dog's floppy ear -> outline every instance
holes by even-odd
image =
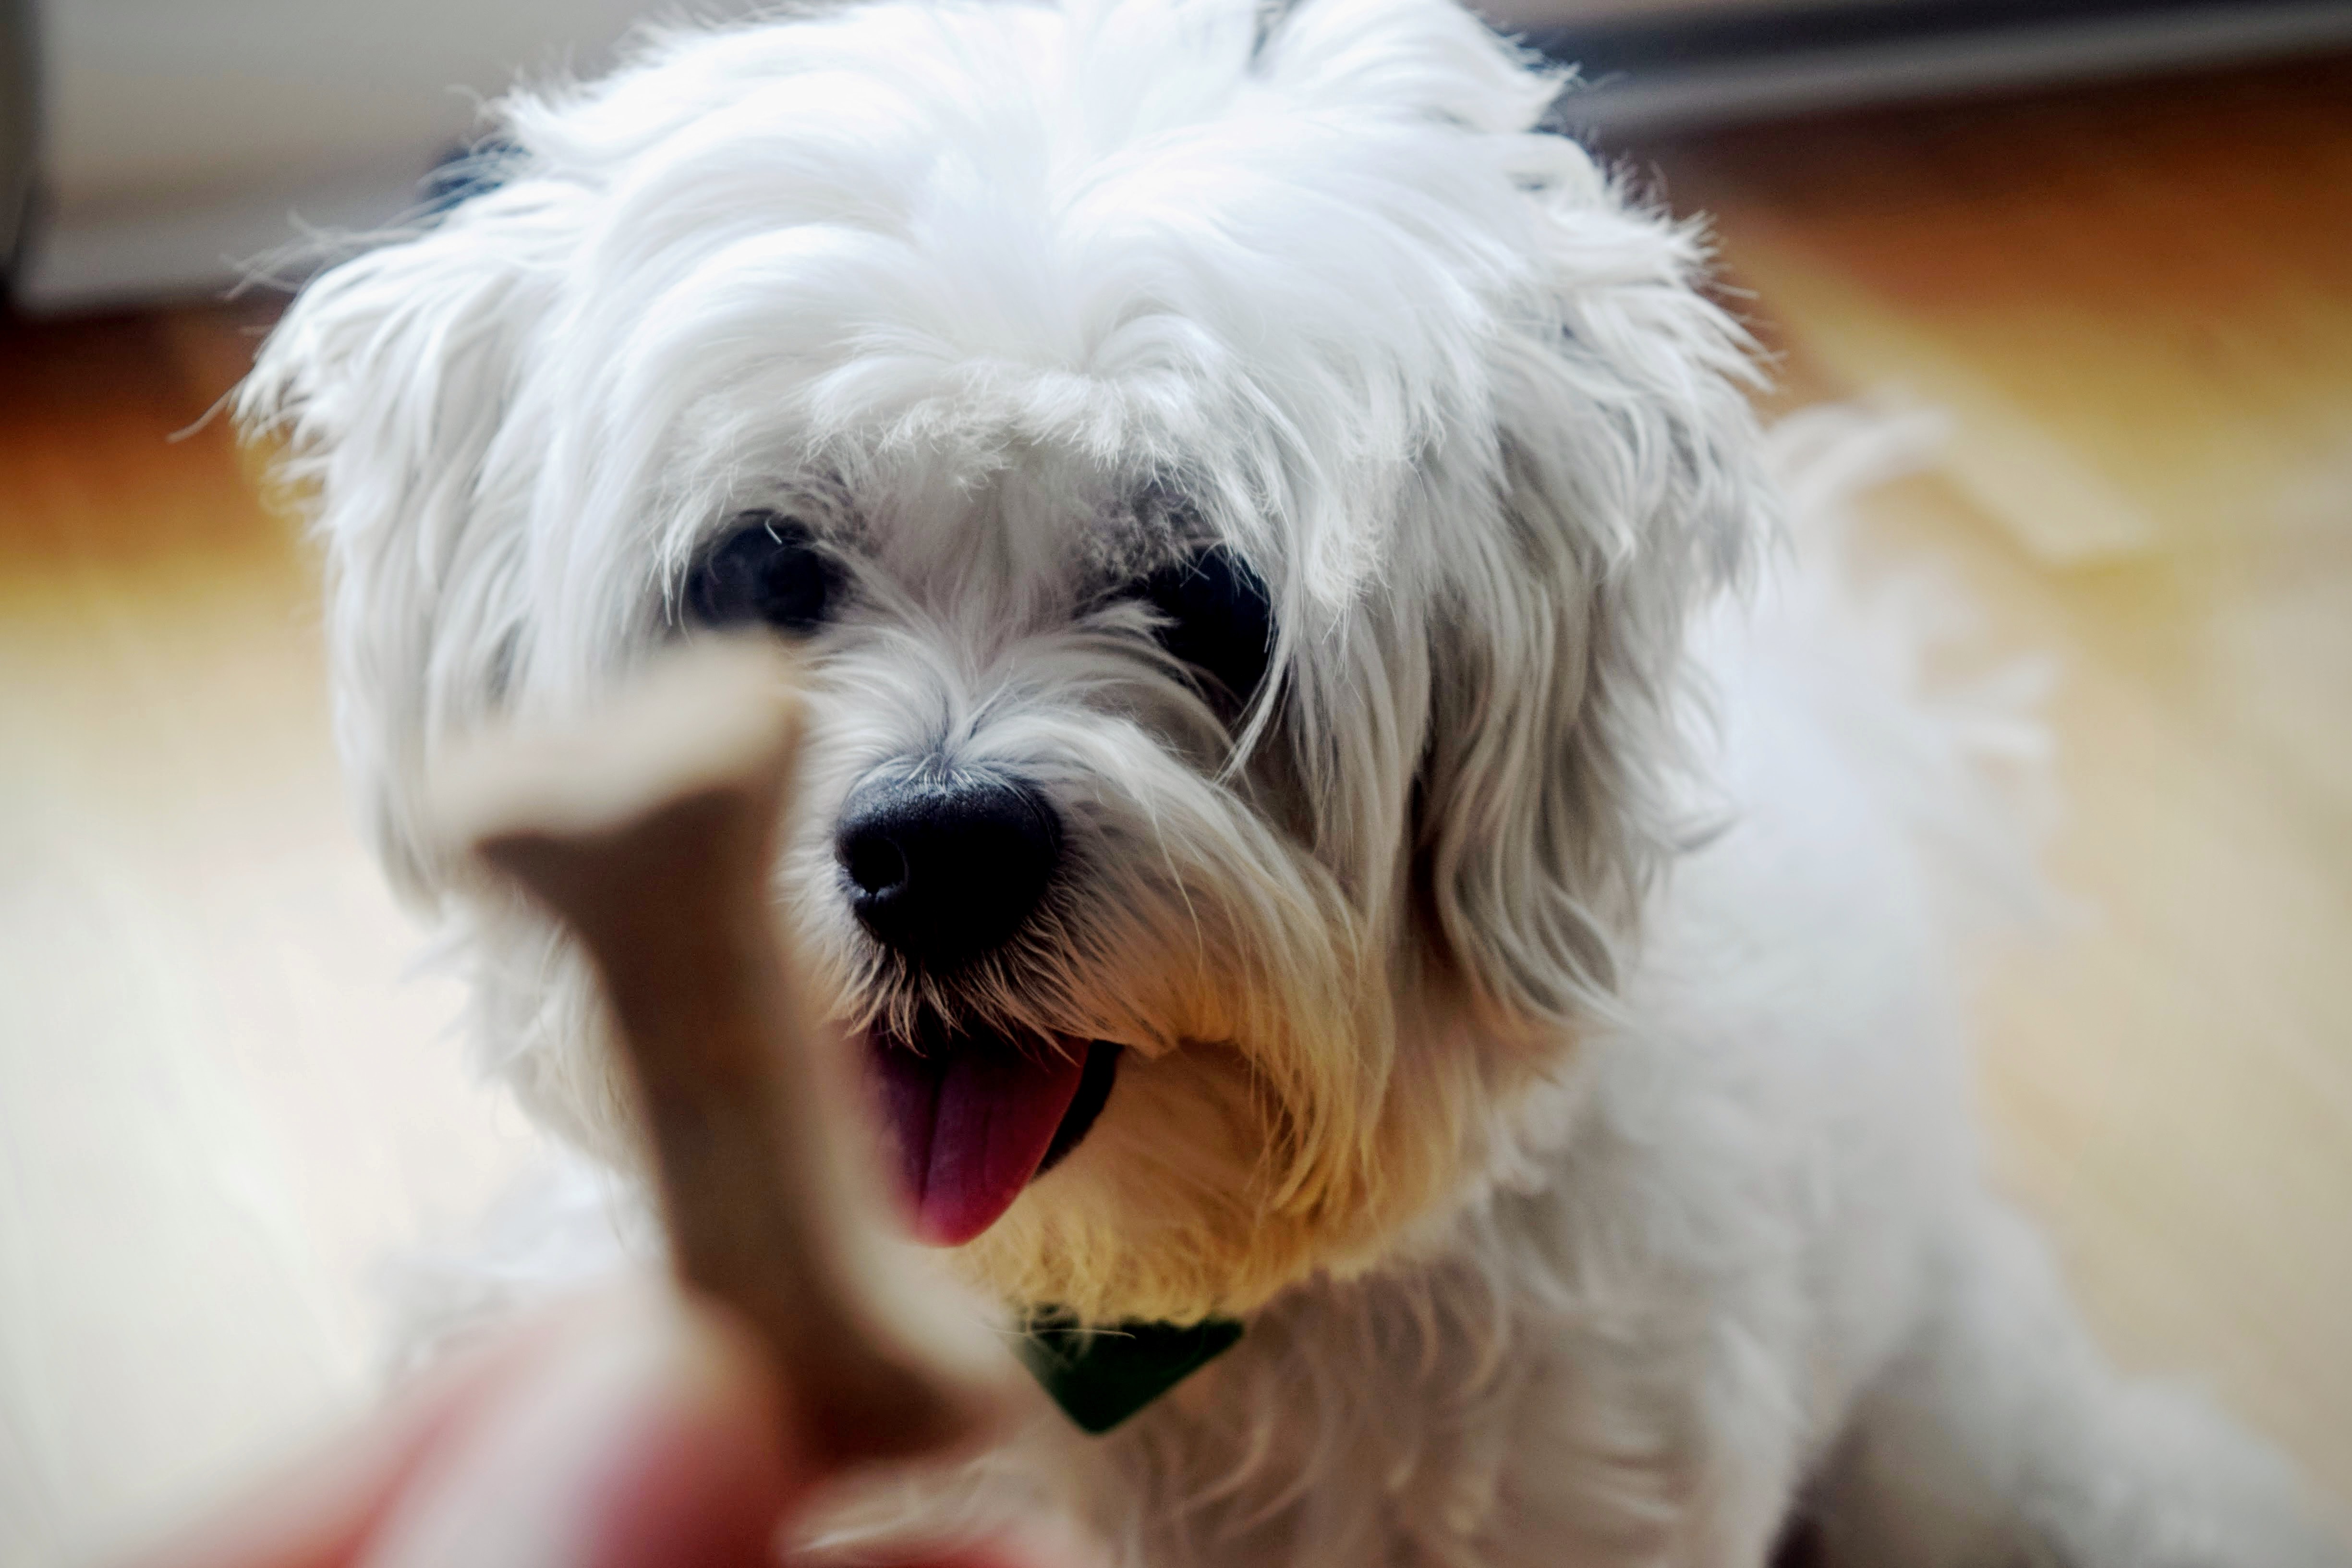
[[[1432,729],[1422,775],[1417,850],[1424,908],[1451,966],[1491,1026],[1513,1032],[1546,1028],[1608,1006],[1624,938],[1645,884],[1685,832],[1689,795],[1675,774],[1686,723],[1681,701],[1686,612],[1738,569],[1770,506],[1759,467],[1759,439],[1741,386],[1751,378],[1746,336],[1699,291],[1705,258],[1697,236],[1590,188],[1573,202],[1538,188],[1529,193],[1554,253],[1542,258],[1547,301],[1497,343],[1490,365],[1499,445],[1486,485],[1499,526],[1449,531],[1431,634]]]
[[[314,519],[327,552],[337,735],[381,858],[404,892],[423,894],[434,880],[415,819],[417,788],[431,742],[498,704],[521,634],[523,520],[536,443],[514,427],[519,367],[548,314],[572,226],[543,194],[509,188],[475,197],[422,233],[346,259],[306,286],[268,341],[238,397],[239,417],[249,431],[283,434],[282,472]]]

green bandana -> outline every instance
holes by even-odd
[[[1244,1325],[1234,1320],[1212,1318],[1192,1326],[1144,1321],[1096,1329],[1079,1328],[1065,1316],[1050,1313],[1032,1319],[1016,1347],[1028,1370],[1074,1422],[1090,1435],[1108,1432],[1234,1344],[1241,1336]]]

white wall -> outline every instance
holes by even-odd
[[[16,292],[29,310],[56,310],[164,293],[214,290],[235,279],[236,264],[294,238],[293,217],[332,226],[365,226],[394,216],[411,201],[421,173],[475,126],[478,104],[524,70],[596,69],[617,37],[653,5],[646,0],[46,0],[37,7],[43,83],[39,170],[44,199]],[[699,15],[748,10],[749,0],[705,0]]]

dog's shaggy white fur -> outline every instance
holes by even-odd
[[[464,894],[421,832],[420,787],[443,745],[485,716],[574,708],[681,629],[699,564],[742,515],[788,516],[835,582],[808,640],[817,722],[780,896],[845,1026],[888,1031],[929,1013],[1011,1035],[1121,1043],[1126,1059],[1095,1131],[953,1259],[985,1291],[1103,1321],[1244,1316],[1244,1343],[1107,1440],[1082,1439],[1048,1415],[984,1463],[871,1496],[836,1539],[970,1526],[1043,1507],[1079,1519],[1120,1563],[1178,1564],[1763,1564],[1797,1518],[1842,1564],[2264,1568],[2346,1561],[2303,1524],[2272,1462],[2211,1418],[2103,1371],[2030,1241],[1983,1192],[1969,1146],[1935,831],[1969,815],[1956,745],[1801,578],[1751,613],[1719,598],[1770,562],[1778,483],[1745,399],[1746,342],[1703,292],[1698,237],[1640,205],[1543,118],[1562,85],[1446,0],[885,1],[732,28],[662,33],[610,80],[509,99],[499,184],[310,284],[270,341],[243,401],[249,420],[287,426],[331,554],[341,738],[394,877],[463,932],[491,1058],[540,1115],[625,1168],[636,1142],[582,966],[529,919]],[[944,975],[892,961],[849,911],[834,822],[858,784],[920,765],[1024,779],[1062,818],[1066,852],[1039,911],[1006,947]],[[1219,544],[1262,579],[1274,615],[1270,672],[1254,694],[1223,692],[1154,641],[1165,620],[1120,585]]]

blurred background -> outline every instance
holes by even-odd
[[[2042,1220],[2115,1355],[2193,1382],[2295,1454],[2326,1496],[2352,1500],[2352,3],[2312,0],[1510,0],[1489,14],[1584,71],[1570,117],[1680,210],[1715,215],[1731,300],[1777,356],[1776,407],[1864,395],[1945,410],[1953,432],[1934,468],[1873,498],[1864,545],[1876,561],[1945,560],[1975,590],[1988,647],[2054,652],[2065,674],[2051,706],[2068,808],[2050,863],[2077,914],[2062,935],[2006,959],[1979,998],[1980,1082],[2000,1178]],[[257,463],[208,412],[235,383],[282,296],[264,288],[225,300],[245,265],[313,226],[363,229],[393,219],[515,71],[593,70],[644,7],[626,0],[0,0],[0,1568],[73,1563],[141,1536],[365,1399],[383,1325],[383,1258],[450,1234],[533,1152],[520,1117],[463,1071],[453,986],[415,965],[416,943],[350,832],[329,745],[311,553],[257,492]]]

